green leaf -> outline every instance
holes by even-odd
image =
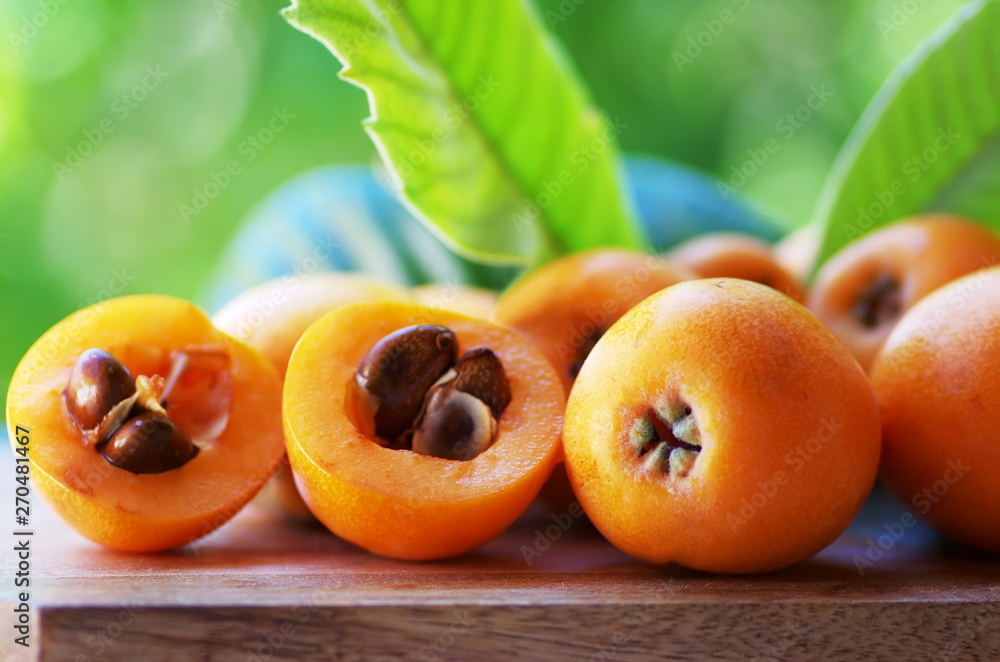
[[[977,0],[963,7],[940,29],[927,39],[897,68],[859,120],[838,157],[822,193],[814,219],[823,230],[817,265],[860,235],[908,215],[929,211],[945,211],[967,216],[1000,231],[1000,0]]]
[[[339,76],[367,90],[371,111],[366,128],[413,211],[457,250],[483,261],[537,264],[561,253],[605,245],[640,247],[644,241],[622,191],[615,136],[623,127],[604,118],[591,104],[564,54],[546,32],[529,0],[297,0],[284,14],[292,24],[323,42],[345,64]]]

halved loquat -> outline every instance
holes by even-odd
[[[110,300],[78,311],[50,329],[30,349],[17,368],[7,398],[7,419],[14,445],[18,426],[30,430],[31,479],[59,516],[82,535],[105,546],[128,551],[154,551],[180,546],[207,534],[234,516],[266,481],[282,458],[281,387],[277,373],[263,355],[216,329],[202,310],[187,302],[167,296],[143,295]]]
[[[378,554],[405,559],[437,559],[464,553],[486,542],[513,522],[529,505],[557,462],[564,398],[557,374],[529,340],[506,328],[448,311],[404,303],[378,302],[349,305],[326,315],[306,331],[292,355],[284,386],[284,421],[288,454],[300,491],[314,515],[338,536]]]
[[[264,282],[235,297],[211,317],[216,327],[264,353],[283,378],[295,345],[306,329],[318,319],[332,310],[351,303],[382,300],[407,301],[412,297],[405,288],[369,275],[355,272],[320,272],[285,276]],[[286,456],[269,482],[262,489],[252,504],[266,511],[304,521],[313,521],[313,516],[297,491]]]

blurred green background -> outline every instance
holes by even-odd
[[[158,292],[195,298],[215,260],[254,204],[288,178],[324,164],[373,162],[374,149],[358,123],[368,113],[363,92],[337,79],[338,63],[319,43],[290,28],[279,15],[283,0],[173,0],[161,3],[96,0],[0,0],[0,381],[5,389],[18,359],[44,330],[72,311],[110,294]],[[538,0],[544,19],[569,51],[601,108],[629,125],[622,137],[624,150],[663,156],[739,184],[740,192],[792,228],[808,220],[824,177],[849,130],[890,70],[962,3],[957,0],[713,0]],[[242,167],[201,211],[185,220],[184,210],[231,159]],[[733,172],[770,138],[781,146],[745,183],[732,179]],[[250,142],[277,114],[287,118],[267,144]]]

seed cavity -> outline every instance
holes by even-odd
[[[134,377],[118,359],[104,350],[95,348],[82,353],[71,370],[64,397],[68,413],[82,432],[84,445],[95,448],[112,465],[137,474],[166,472],[184,465],[198,454],[199,448],[190,435],[173,420],[164,406],[172,392],[184,391],[178,385],[190,367],[186,359],[179,364],[175,355],[168,382],[158,375]],[[228,418],[228,399],[225,403],[227,411],[224,416]]]
[[[634,424],[630,433],[630,442],[637,458],[641,461],[645,469],[651,472],[668,474],[675,477],[684,477],[689,474],[702,448],[700,432],[690,407],[684,404],[662,408],[650,407]]]
[[[135,392],[128,398],[115,405],[96,429],[85,433],[85,445],[97,445],[109,438],[135,411],[152,411],[167,414],[159,402],[163,391],[163,377],[141,375],[135,379]]]
[[[171,367],[163,381],[159,398],[161,405],[168,411],[173,422],[196,441],[207,441],[219,438],[228,424],[231,408],[233,385],[232,356],[224,346],[215,345],[185,347],[171,352]]]
[[[895,276],[887,273],[882,273],[869,283],[854,302],[852,308],[852,315],[856,321],[866,329],[874,329],[897,318],[902,312],[902,303],[901,284]]]
[[[453,331],[438,326],[411,326],[390,334],[376,344],[361,363],[352,383],[360,416],[374,421],[375,440],[390,448],[408,450],[449,460],[470,460],[494,444],[499,430],[498,422],[511,400],[511,387],[499,357],[490,348],[480,347],[470,350],[457,359],[457,340]]]

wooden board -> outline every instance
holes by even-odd
[[[755,577],[717,577],[677,568],[653,568],[619,553],[581,520],[572,521],[565,532],[547,515],[535,513],[477,552],[447,562],[406,563],[375,557],[335,538],[323,529],[288,525],[249,510],[207,540],[171,553],[135,555],[107,551],[75,535],[42,508],[35,494],[32,570],[32,648],[13,646],[10,628],[2,629],[4,659],[88,662],[92,660],[199,661],[414,659],[419,660],[629,660],[662,659],[931,660],[1000,659],[1000,564],[997,559],[946,544],[921,526],[904,529],[898,542],[889,534],[904,512],[881,495],[872,500],[850,531],[817,557],[786,571]],[[888,551],[866,557],[881,536]],[[5,591],[5,623],[13,608]],[[13,574],[8,561],[5,588]]]

